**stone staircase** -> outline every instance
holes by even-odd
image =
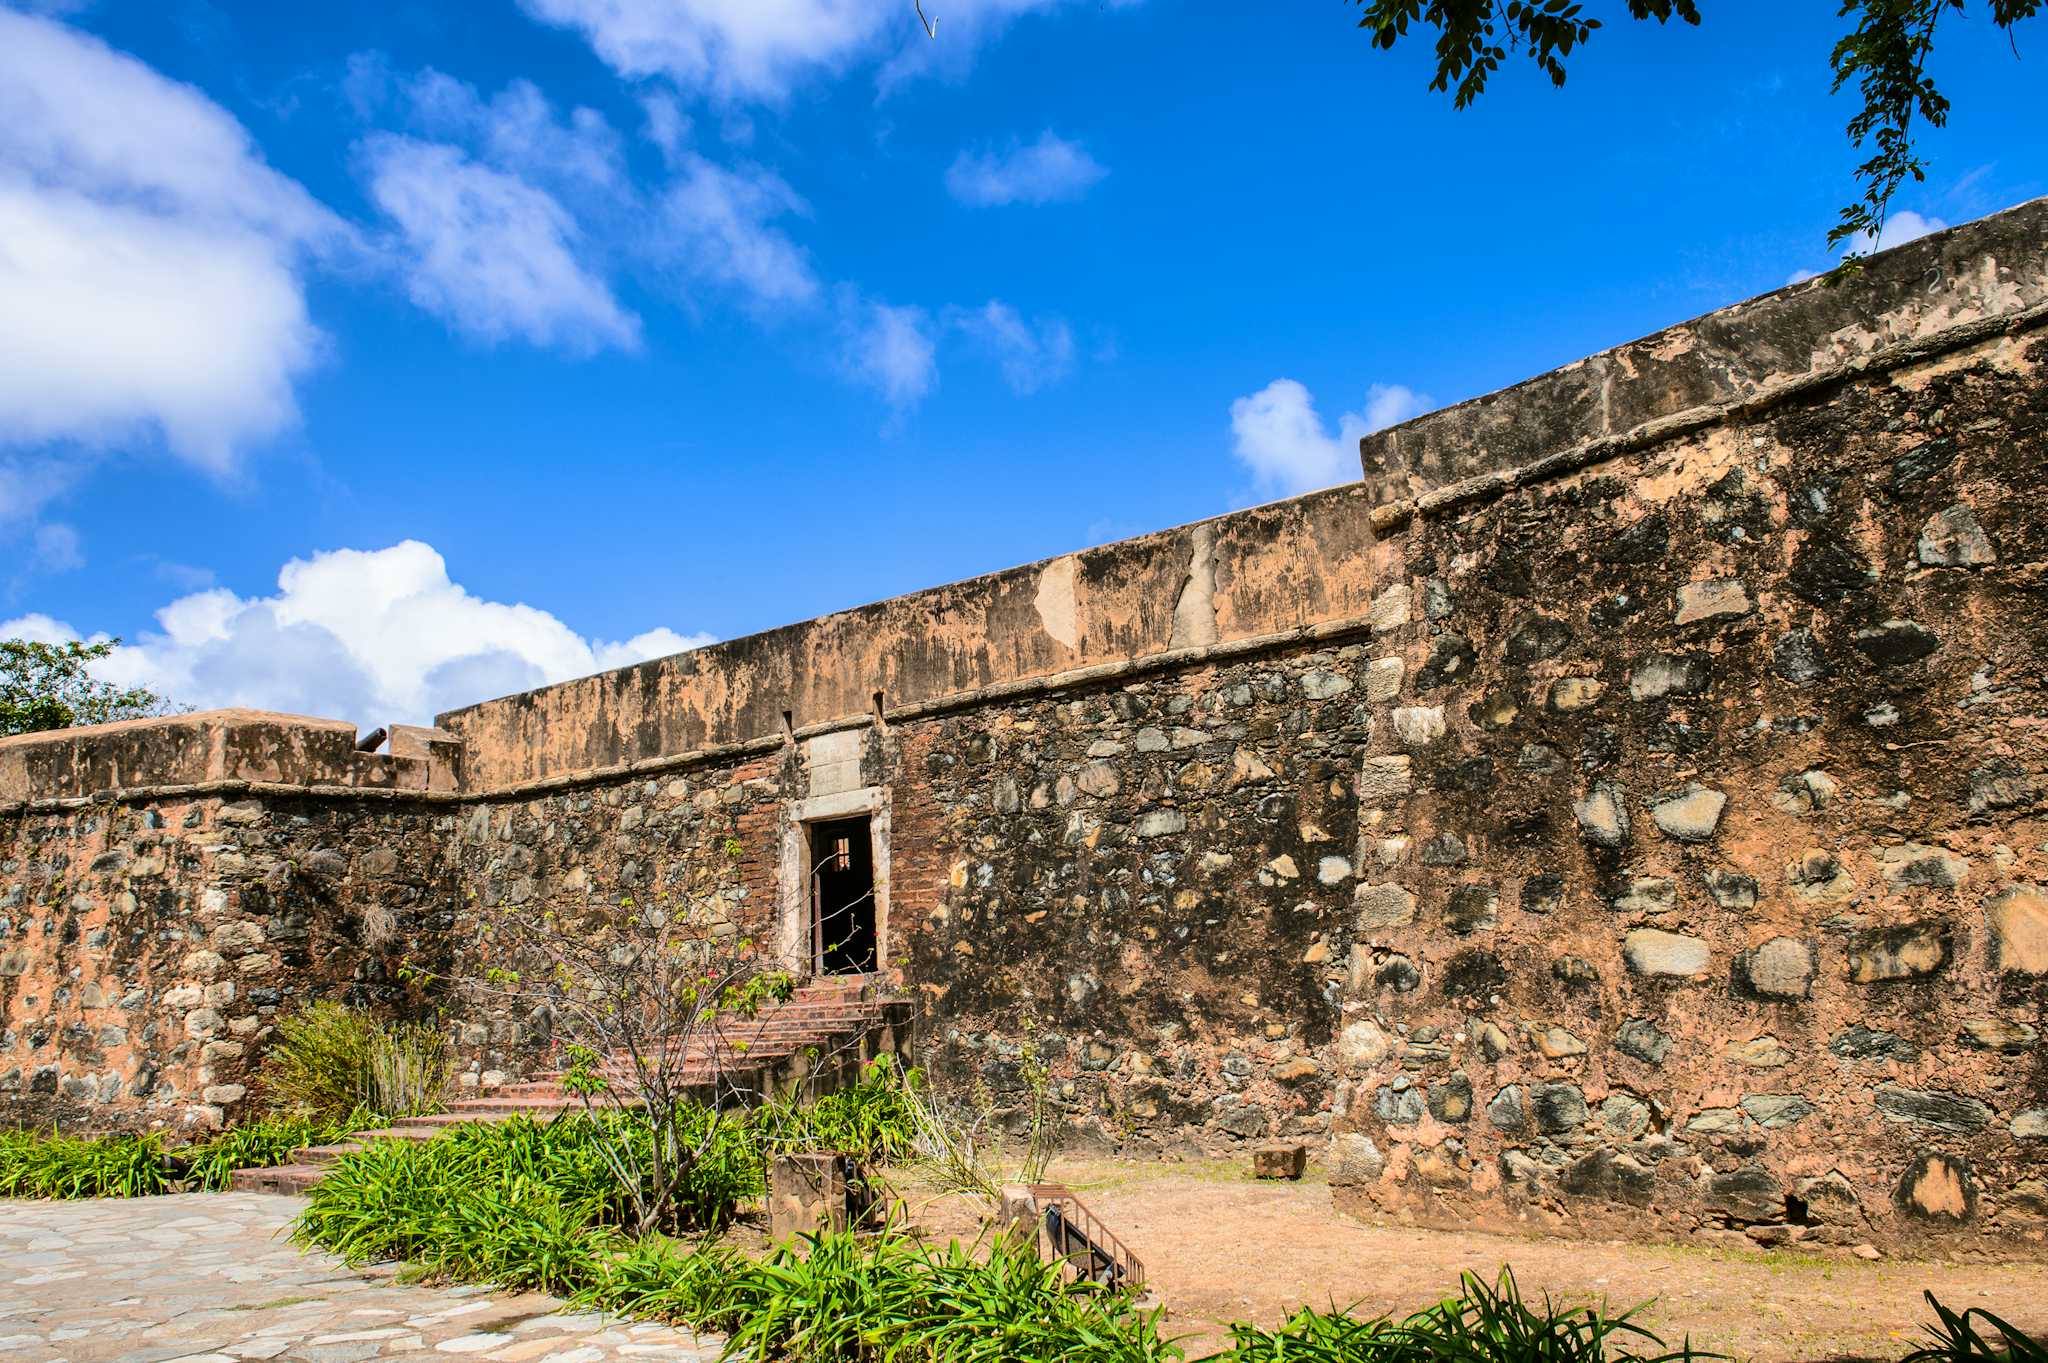
[[[723,1021],[716,1037],[698,1038],[684,1064],[683,1082],[708,1094],[714,1086],[757,1094],[787,1094],[806,1084],[815,1093],[830,1092],[853,1080],[862,1064],[880,1054],[904,1054],[913,1007],[907,1000],[877,993],[860,977],[820,979],[798,988],[790,998],[750,1019]],[[541,1122],[584,1106],[579,1098],[562,1088],[560,1071],[504,1086],[490,1093],[452,1099],[442,1113],[404,1119],[388,1127],[356,1132],[345,1141],[295,1150],[291,1165],[236,1171],[231,1182],[236,1191],[299,1194],[318,1183],[334,1161],[376,1139],[428,1140],[461,1123],[505,1121],[522,1115]],[[602,1068],[616,1085],[630,1082],[631,1064],[624,1056],[612,1056]]]

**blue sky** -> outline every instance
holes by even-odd
[[[1427,91],[1429,45],[1378,53],[1336,0],[1265,5],[1077,0],[934,0],[935,40],[894,0],[478,0],[460,5],[71,4],[11,10],[0,0],[0,564],[0,633],[118,633],[137,645],[113,672],[194,704],[251,703],[377,723],[1042,557],[1355,476],[1355,436],[1374,425],[1476,395],[1826,266],[1825,232],[1852,191],[1847,100],[1826,94],[1834,5],[1715,4],[1699,30],[1630,24],[1618,3],[1562,91],[1515,67],[1470,111]],[[1925,139],[1932,174],[1899,201],[1899,232],[1970,219],[2048,191],[2048,143],[2038,136],[2042,23],[2020,29],[2021,53],[1976,15],[1944,29],[1934,72],[1956,103],[1950,128]]]

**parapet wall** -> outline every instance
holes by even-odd
[[[974,1082],[1020,1111],[1041,1071],[1074,1139],[1129,1151],[1224,1150],[1276,1134],[1314,1140],[1347,1208],[1411,1218],[1778,1244],[2048,1239],[2048,590],[2048,327],[2048,201],[1877,257],[1858,278],[1779,293],[1366,441],[1367,481],[449,714],[405,790],[357,770],[342,727],[188,717],[140,761],[122,730],[1,743],[0,803],[0,1093],[29,1115],[61,1097],[86,1121],[228,1117],[280,999],[331,989],[401,1008],[391,960],[405,950],[461,951],[468,905],[715,897],[732,928],[791,951],[801,938],[803,821],[870,815],[884,978],[922,1000],[923,1054],[942,1083]],[[529,1018],[451,1018],[477,1073],[519,1067],[545,1039]]]
[[[88,800],[141,789],[180,794],[218,794],[229,788],[334,789],[369,791],[453,791],[461,782],[461,745],[450,736],[418,726],[398,726],[391,732],[389,753],[358,752],[356,726],[347,722],[248,710],[231,709],[117,723],[0,739],[0,805]]]

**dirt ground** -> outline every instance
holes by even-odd
[[[1934,1319],[1920,1295],[1930,1289],[1950,1308],[1984,1307],[2033,1332],[2048,1334],[2048,1262],[1868,1261],[1841,1253],[1768,1252],[1436,1231],[1368,1223],[1337,1213],[1324,1181],[1262,1182],[1249,1178],[1244,1162],[1144,1163],[1064,1160],[1048,1176],[1067,1185],[1145,1261],[1153,1288],[1168,1310],[1166,1326],[1196,1358],[1224,1345],[1223,1327],[1234,1319],[1276,1324],[1300,1304],[1357,1304],[1362,1314],[1407,1313],[1454,1293],[1461,1270],[1491,1278],[1510,1264],[1526,1298],[1608,1303],[1616,1309],[1648,1303],[1636,1318],[1673,1345],[1689,1335],[1693,1347],[1766,1363],[1859,1358],[1897,1359],[1922,1342],[1923,1326]],[[979,1231],[978,1208],[960,1199],[933,1198],[910,1180],[893,1178],[920,1227],[933,1234],[972,1239]]]

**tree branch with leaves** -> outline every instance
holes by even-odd
[[[1827,238],[1830,247],[1860,241],[1873,247],[1883,232],[1892,199],[1906,181],[1924,182],[1926,168],[1915,143],[1916,121],[1930,128],[1944,127],[1951,104],[1926,73],[1939,21],[1967,14],[1966,0],[1844,0],[1837,15],[1851,24],[1830,53],[1833,92],[1853,84],[1861,104],[1845,129],[1852,147],[1870,151],[1856,172],[1862,195],[1844,208]],[[1351,0],[1366,7],[1358,26],[1368,31],[1375,47],[1391,50],[1417,24],[1436,31],[1436,68],[1429,88],[1453,94],[1455,108],[1469,107],[1512,54],[1522,54],[1560,88],[1566,82],[1566,61],[1603,26],[1574,0]],[[1703,23],[1695,0],[1624,0],[1628,17],[1640,21]],[[2017,24],[2038,14],[2044,0],[1988,0],[1991,21],[2010,36]],[[1852,249],[1844,261],[1855,260],[1862,252]]]
[[[164,699],[143,688],[124,688],[92,677],[89,666],[112,655],[121,640],[111,639],[91,644],[75,641],[55,645],[20,639],[0,640],[0,737],[153,716],[167,712]]]

